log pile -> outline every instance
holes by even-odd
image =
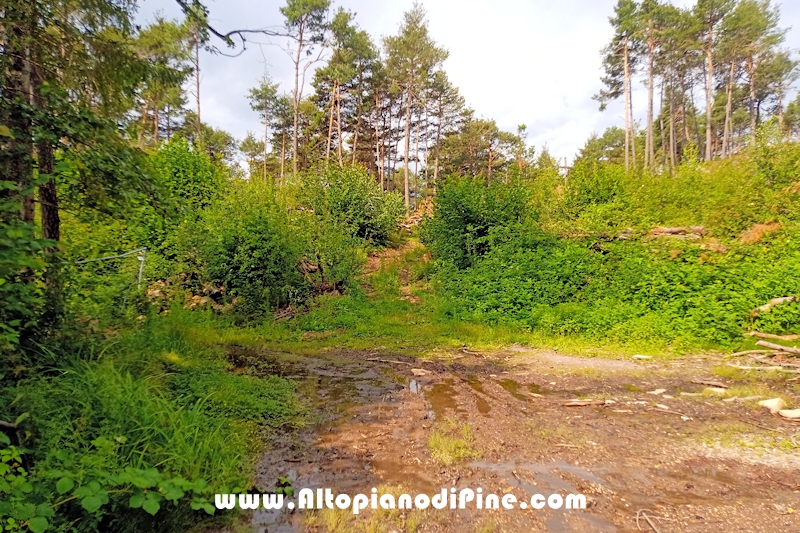
[[[729,364],[729,366],[745,370],[779,370],[784,372],[800,374],[800,360],[794,359],[800,356],[800,347],[781,344],[777,342],[788,342],[800,340],[800,335],[796,334],[781,335],[751,331],[744,335],[760,339],[755,343],[759,349],[749,350],[733,353],[729,357],[748,357],[756,366],[748,365]],[[775,307],[782,304],[800,301],[797,296],[788,296],[771,299],[765,304],[750,310],[750,316],[754,318],[762,313],[768,313]]]

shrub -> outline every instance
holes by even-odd
[[[383,192],[377,182],[361,167],[341,167],[334,165],[329,165],[319,172],[306,174],[301,180],[299,199],[302,204],[324,219],[331,219],[343,225],[353,235],[380,245],[386,244],[405,211],[402,198],[398,194]]]
[[[448,180],[440,190],[434,201],[433,217],[426,219],[421,230],[422,241],[430,248],[434,258],[451,263],[458,268],[467,268],[490,249],[490,234],[494,228],[507,228],[518,224],[524,219],[533,215],[529,211],[529,203],[530,193],[524,185],[516,182],[507,183],[497,180],[486,186],[482,178],[463,178],[455,177]]]
[[[248,315],[259,315],[271,308],[283,306],[306,299],[311,294],[311,287],[297,268],[305,249],[305,243],[292,226],[288,212],[275,198],[274,190],[264,183],[234,183],[227,193],[206,210],[196,226],[188,225],[185,237],[192,245],[197,246],[198,255],[209,281],[222,285],[228,299],[239,298],[238,307]]]

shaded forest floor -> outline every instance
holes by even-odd
[[[355,518],[350,511],[258,513],[252,519],[258,531],[328,531],[332,532],[383,531],[489,532],[494,531],[652,531],[651,526],[636,513],[645,509],[657,531],[800,531],[800,424],[776,416],[757,404],[759,399],[781,397],[791,406],[800,404],[800,382],[775,372],[757,376],[727,367],[722,353],[634,360],[629,354],[587,357],[588,350],[579,350],[581,355],[511,343],[504,333],[466,347],[454,341],[433,346],[430,339],[405,339],[394,349],[390,347],[391,330],[377,340],[345,328],[305,333],[300,344],[228,340],[230,360],[236,371],[260,375],[276,374],[296,380],[309,409],[309,423],[303,428],[276,438],[258,466],[258,488],[273,491],[279,476],[290,478],[294,487],[329,487],[338,492],[368,494],[373,486],[385,491],[434,494],[444,487],[483,488],[484,493],[514,494],[520,502],[535,494],[580,492],[588,498],[587,510],[459,510],[367,511]],[[409,324],[420,296],[402,256],[414,251],[414,243],[371,259],[362,282],[368,298],[374,298],[389,285],[392,298],[412,307]],[[471,332],[467,338],[477,338],[485,332]]]

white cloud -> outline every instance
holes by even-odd
[[[614,103],[602,114],[592,97],[601,87],[601,50],[612,33],[607,19],[612,13],[615,0],[428,0],[423,3],[427,9],[431,35],[451,53],[444,67],[477,115],[495,119],[501,128],[514,132],[520,123],[528,126],[528,141],[539,148],[546,144],[554,156],[571,158],[593,132],[600,132],[608,126],[622,124],[622,103]],[[257,114],[250,109],[245,95],[267,69],[287,92],[292,86],[292,69],[290,60],[280,46],[250,43],[246,52],[235,58],[203,54],[201,58],[202,77],[201,98],[203,120],[240,138],[250,131],[261,131]],[[220,30],[277,26],[281,24],[280,3],[249,0],[227,0],[208,3],[211,23]],[[396,33],[404,11],[411,7],[413,1],[379,2],[372,0],[342,0],[340,5],[357,13],[356,21],[380,43],[380,37]],[[162,10],[167,17],[179,17],[178,4],[162,1],[143,0],[139,20],[150,20],[154,12]],[[782,26],[800,19],[800,3],[793,0],[782,5]],[[634,113],[640,121],[644,115],[644,87],[637,83]],[[800,48],[800,29],[790,29],[786,44],[793,49]],[[673,0],[675,5],[690,5],[692,0]]]

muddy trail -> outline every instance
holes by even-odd
[[[588,498],[586,510],[483,510],[367,511],[355,518],[349,511],[256,512],[253,522],[261,532],[327,531],[429,531],[433,532],[546,531],[771,532],[800,530],[800,456],[797,451],[800,424],[774,416],[753,398],[731,398],[723,389],[736,384],[710,373],[715,358],[663,362],[585,358],[518,347],[495,353],[479,353],[466,349],[434,362],[386,353],[333,351],[312,357],[234,347],[230,361],[238,368],[255,375],[277,374],[297,381],[300,394],[309,406],[311,422],[304,428],[276,438],[258,466],[258,489],[274,491],[279,476],[290,478],[293,487],[329,487],[340,493],[368,493],[374,486],[386,491],[435,494],[443,488],[482,488],[485,493],[514,494],[519,502],[535,494],[582,493]],[[774,385],[792,399],[792,383]]]

